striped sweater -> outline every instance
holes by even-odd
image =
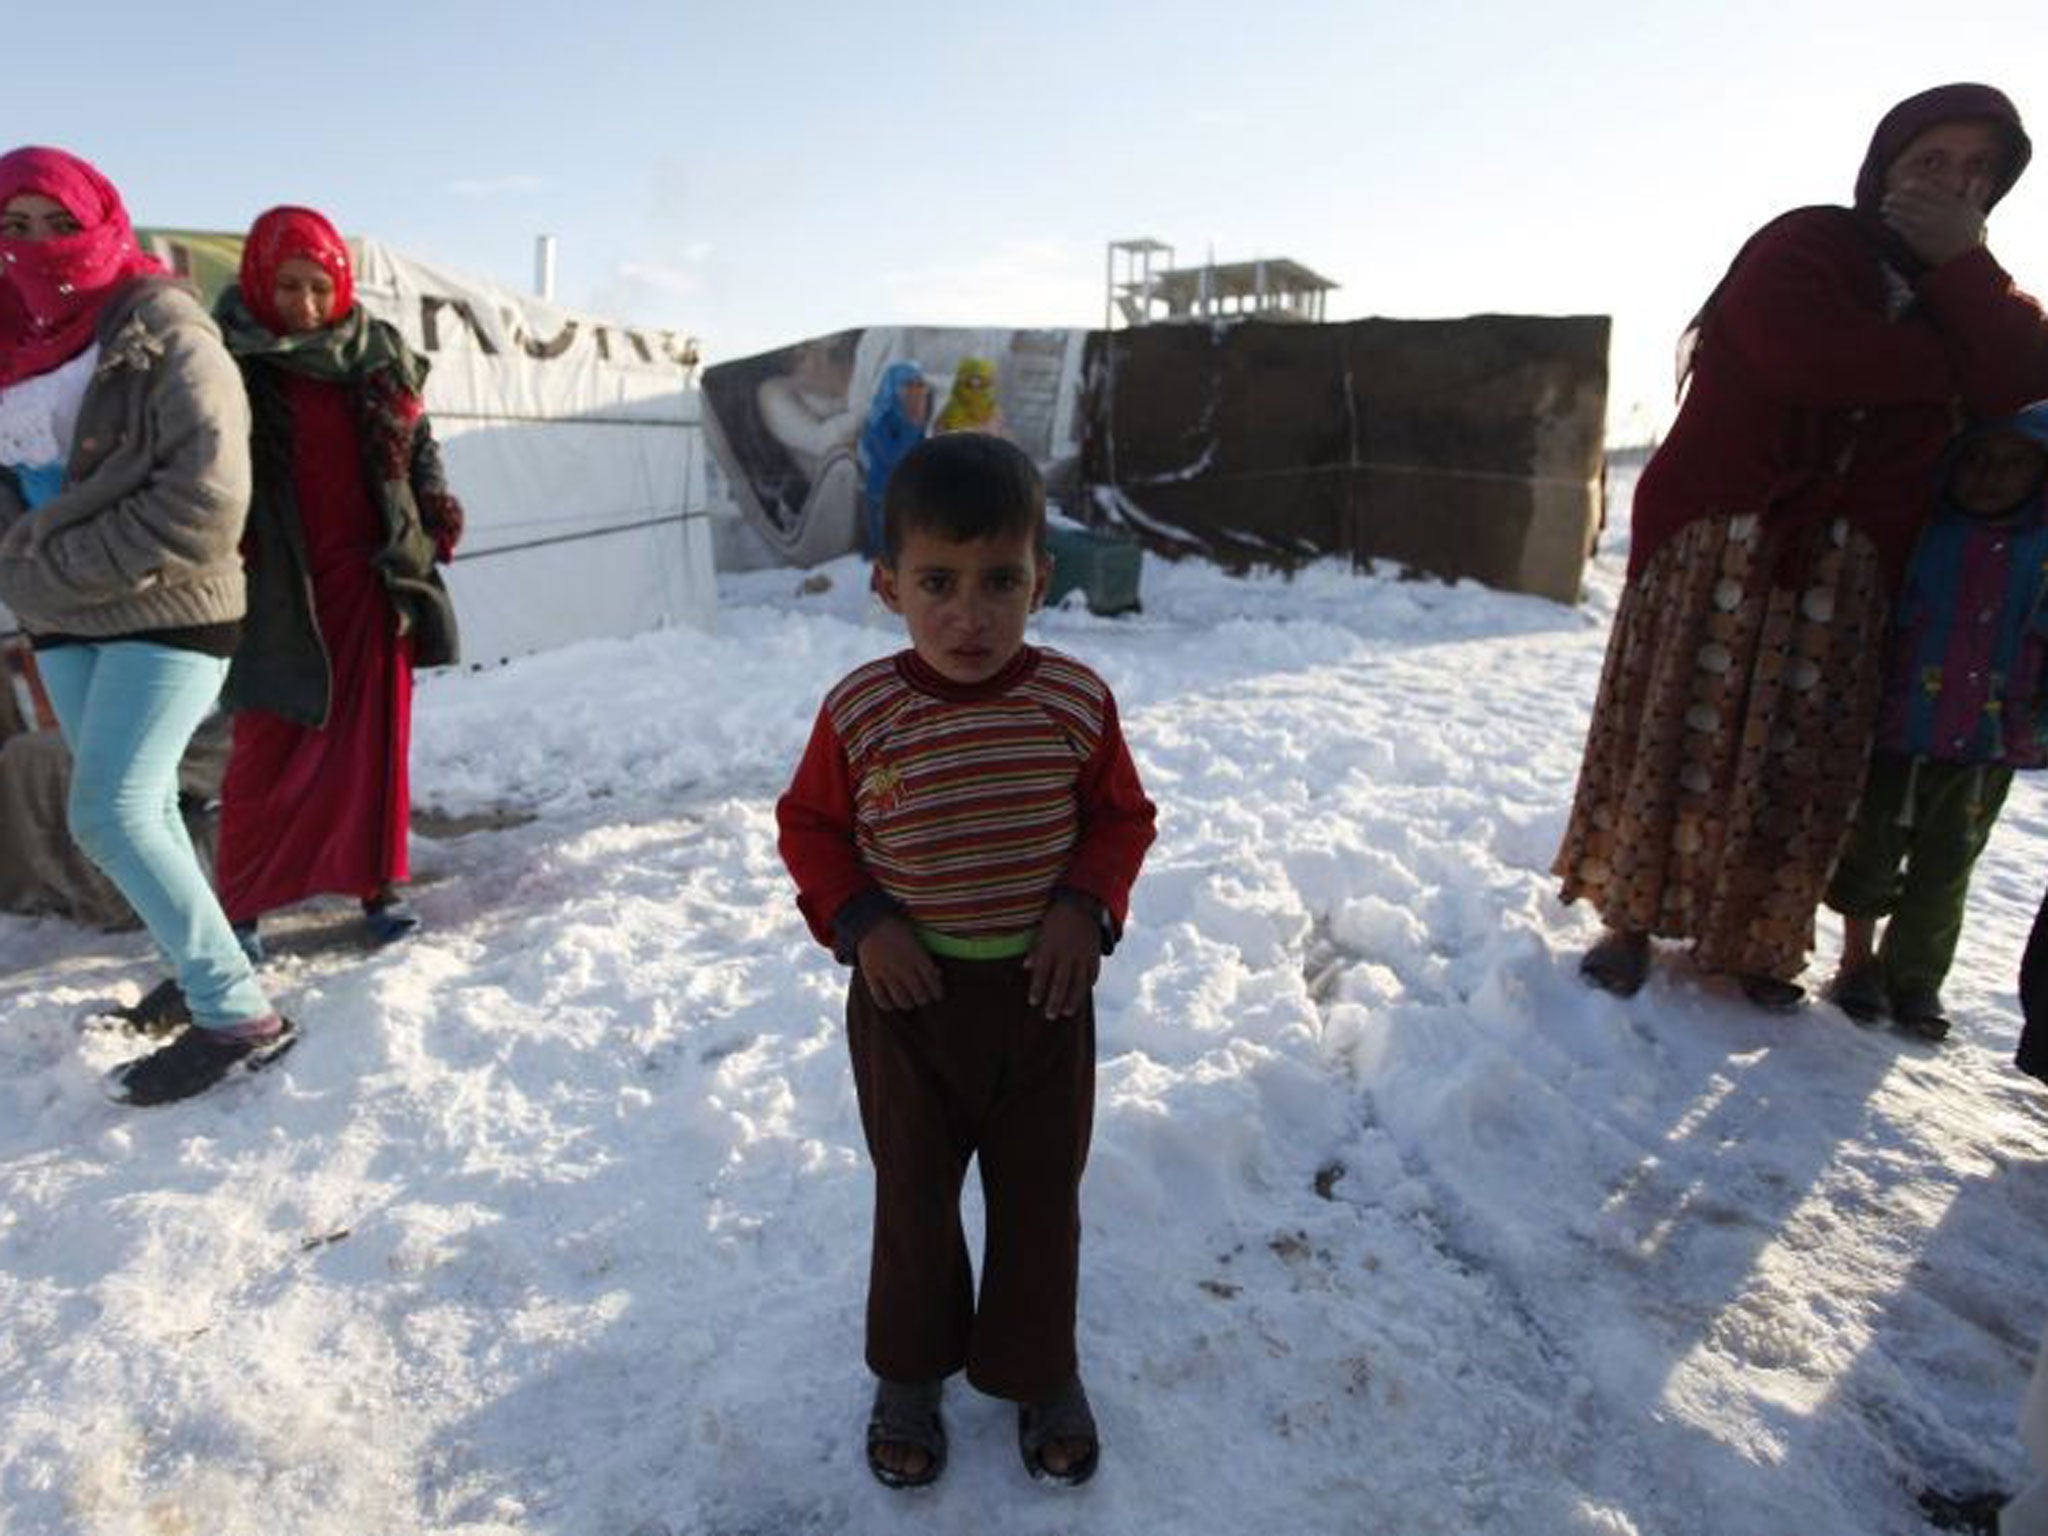
[[[1093,897],[1117,932],[1127,913],[1129,893],[1153,833],[1154,808],[1142,791],[1106,684],[1086,666],[1058,652],[1026,646],[998,676],[972,687],[950,683],[908,651],[867,664],[843,679],[826,697],[790,790],[778,801],[779,849],[797,884],[799,906],[817,939],[835,947],[837,922],[852,903],[891,902],[922,928],[948,939],[979,941],[1028,935],[1040,921],[1056,885]]]

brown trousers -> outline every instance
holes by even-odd
[[[932,1381],[964,1367],[971,1384],[990,1395],[1021,1402],[1042,1401],[1075,1373],[1080,1184],[1091,1135],[1096,1032],[1091,1001],[1075,1016],[1051,1021],[1027,1003],[1028,978],[1019,960],[975,961],[939,958],[944,996],[937,1004],[902,1013],[881,1008],[856,970],[848,992],[847,1017],[856,1089],[876,1186],[865,1359],[876,1375],[898,1381]],[[987,1216],[979,1304],[958,1205],[970,1158],[978,1159]]]

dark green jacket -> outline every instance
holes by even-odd
[[[260,356],[239,358],[253,415],[254,490],[248,523],[249,605],[243,633],[222,697],[230,709],[260,708],[309,727],[324,728],[331,708],[332,669],[319,627],[301,522],[293,493],[292,428],[281,368]],[[367,482],[382,516],[386,540],[374,562],[405,628],[413,635],[415,666],[446,666],[460,659],[455,611],[436,564],[451,552],[462,514],[447,490],[439,450],[423,413],[408,418],[394,409],[389,380],[381,390],[374,377],[352,383]],[[403,468],[403,475],[386,473],[387,463]]]

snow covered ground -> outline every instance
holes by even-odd
[[[1099,1121],[1085,1196],[1082,1347],[1107,1447],[1094,1484],[1060,1493],[1026,1480],[1007,1407],[952,1389],[952,1468],[929,1495],[887,1494],[862,1470],[860,1323],[870,1191],[839,1026],[844,975],[806,938],[774,850],[772,807],[829,681],[900,642],[849,562],[816,594],[782,571],[728,581],[718,630],[581,646],[486,674],[430,679],[419,698],[416,798],[451,814],[523,806],[530,823],[415,845],[426,934],[393,952],[363,953],[345,907],[316,907],[280,925],[275,987],[307,1036],[282,1068],[187,1105],[139,1113],[103,1101],[97,1075],[137,1047],[80,1019],[154,980],[144,940],[0,917],[0,1534],[466,1536],[778,1536],[782,1533],[1488,1532],[1526,1536],[1860,1536],[1924,1530],[1914,1491],[2011,1486],[2024,1471],[2011,1423],[2048,1302],[2048,1131],[2043,1092],[2011,1070],[2016,958],[2048,868],[2048,797],[2024,784],[1985,858],[1951,996],[1962,1023],[1944,1049],[1856,1028],[1830,1009],[1768,1019],[1672,953],[1633,1002],[1588,992],[1573,971],[1593,919],[1557,905],[1546,869],[1562,825],[1621,560],[1608,549],[1582,608],[1317,567],[1290,582],[1148,563],[1142,617],[1048,613],[1035,630],[1107,675],[1162,821],[1126,941],[1102,979]]]

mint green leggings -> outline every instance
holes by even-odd
[[[197,1025],[218,1030],[262,1018],[273,1011],[234,935],[191,845],[177,807],[177,768],[188,741],[220,692],[226,660],[140,640],[53,646],[37,652],[36,663],[73,760],[68,817],[72,838],[129,902],[175,972]]]

